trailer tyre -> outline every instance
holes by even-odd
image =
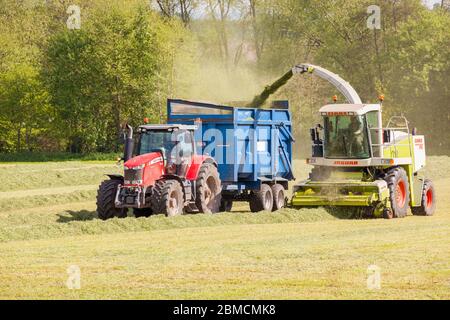
[[[410,201],[410,197],[408,177],[405,170],[402,168],[396,168],[389,171],[385,179],[388,185],[390,193],[390,198],[392,213],[395,218],[403,218],[407,216]]]
[[[215,165],[208,163],[204,163],[201,167],[199,173],[196,183],[196,205],[200,213],[211,214],[220,212],[222,187],[221,186],[221,182],[217,168]]]
[[[178,181],[174,180],[163,180],[157,182],[154,188],[154,191],[151,199],[153,212],[157,214],[164,214],[168,217],[172,217],[180,215],[183,213],[184,205],[184,194],[183,189],[181,185]]]
[[[262,184],[261,186],[261,190],[257,191],[253,191],[252,194],[250,202],[250,206],[251,212],[255,213],[263,211],[272,211],[273,207],[274,201],[272,190],[270,186],[266,184]]]
[[[276,184],[272,186],[273,200],[273,209],[272,209],[274,212],[284,208],[285,204],[285,190],[283,186],[279,184]]]
[[[232,210],[233,205],[233,201],[231,200],[226,200],[222,199],[220,207],[220,212],[231,212]]]
[[[123,218],[127,217],[127,209],[116,208],[115,204],[115,200],[118,188],[122,183],[122,181],[116,180],[107,180],[102,182],[99,188],[97,195],[97,211],[98,217],[102,220],[108,220],[116,217],[119,218]]]
[[[422,195],[421,206],[419,207],[413,207],[412,210],[413,215],[420,216],[433,216],[435,212],[436,208],[436,195],[434,185],[432,181],[430,180],[425,180],[423,188]]]

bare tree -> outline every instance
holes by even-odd
[[[193,11],[197,5],[197,0],[155,0],[162,14],[167,17],[170,18],[177,16],[180,17],[184,24],[188,25],[191,20]]]
[[[229,43],[227,29],[227,22],[230,12],[231,7],[234,1],[232,0],[208,0],[207,3],[210,15],[214,22],[215,27],[219,40],[219,46],[221,57],[223,61],[227,70],[229,65],[230,54]]]

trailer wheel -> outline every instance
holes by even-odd
[[[396,168],[389,171],[385,179],[388,185],[390,192],[390,198],[392,211],[395,218],[403,218],[407,216],[410,200],[409,186],[408,177],[405,170],[402,168]]]
[[[208,163],[204,163],[200,169],[196,184],[196,205],[200,213],[209,214],[216,213],[220,212],[221,199],[221,195],[222,191],[221,182],[217,168],[212,164]]]
[[[273,207],[274,201],[272,190],[270,186],[266,184],[262,184],[261,186],[261,190],[257,191],[253,191],[252,194],[250,202],[250,206],[251,212],[255,213],[263,211],[272,211]]]
[[[149,208],[146,208],[142,209],[133,209],[134,216],[137,218],[149,218],[153,213],[151,209]]]
[[[231,212],[232,210],[233,205],[233,201],[231,200],[226,200],[222,199],[220,207],[220,212]]]
[[[154,188],[154,191],[151,199],[153,212],[157,214],[164,214],[169,217],[172,217],[180,215],[183,213],[184,205],[184,196],[183,189],[181,185],[178,181],[174,180],[163,180],[157,182]]]
[[[115,204],[115,200],[118,188],[122,183],[121,181],[117,180],[107,180],[102,182],[99,188],[97,195],[97,211],[98,217],[102,220],[108,220],[116,217],[119,218],[123,218],[127,217],[127,209],[116,208]]]
[[[276,184],[272,186],[273,201],[273,209],[272,209],[274,212],[284,208],[285,204],[285,190],[283,186],[279,184]]]
[[[436,197],[434,185],[432,181],[430,180],[425,180],[423,188],[422,195],[421,206],[419,207],[413,207],[412,210],[413,215],[420,216],[433,216],[435,212],[436,208]]]

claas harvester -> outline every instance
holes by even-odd
[[[433,182],[421,173],[426,163],[426,154],[425,137],[417,134],[416,129],[410,130],[409,123],[404,116],[396,116],[391,118],[387,125],[383,128],[383,103],[384,97],[380,96],[380,104],[362,104],[358,97],[354,97],[357,103],[349,104],[333,104],[325,106],[319,110],[324,122],[311,129],[312,155],[306,163],[313,166],[309,179],[295,186],[293,191],[292,206],[297,208],[308,207],[331,207],[363,218],[376,217],[383,217],[387,219],[407,217],[409,207],[414,215],[429,216],[434,214],[436,207],[436,197]]]
[[[325,106],[319,111],[324,122],[311,129],[312,147],[312,156],[307,160],[307,164],[312,165],[313,169],[308,180],[300,183],[294,187],[291,205],[298,208],[307,207],[326,207],[364,217],[402,218],[406,216],[410,207],[413,214],[428,216],[433,215],[436,209],[436,197],[433,183],[421,173],[426,163],[426,154],[425,137],[417,134],[417,129],[410,130],[410,124],[404,116],[396,116],[391,118],[384,128],[383,123],[383,108],[384,96],[380,95],[378,104],[364,104],[354,88],[338,75],[321,67],[308,64],[298,64],[253,100],[252,105],[262,105],[270,95],[275,92],[296,74],[311,74],[327,81],[334,86],[346,100],[347,104],[337,104],[338,96],[333,97],[335,104]]]

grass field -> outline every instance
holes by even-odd
[[[0,186],[0,299],[209,299],[402,299],[450,299],[450,162],[448,157],[430,157],[427,175],[435,180],[439,201],[436,217],[427,218],[410,216],[401,220],[342,220],[321,209],[305,210],[286,209],[279,213],[249,214],[246,206],[238,206],[232,213],[209,216],[184,216],[172,219],[158,216],[147,219],[132,218],[103,222],[98,220],[95,213],[96,188],[105,173],[119,172],[120,168],[109,162],[68,162],[0,164],[0,179],[4,182]],[[67,268],[72,265],[80,266],[81,273],[81,290],[69,290],[66,286]],[[377,265],[381,270],[381,290],[367,289],[367,270],[370,265]],[[308,168],[299,161],[296,165],[299,178],[306,176]]]

